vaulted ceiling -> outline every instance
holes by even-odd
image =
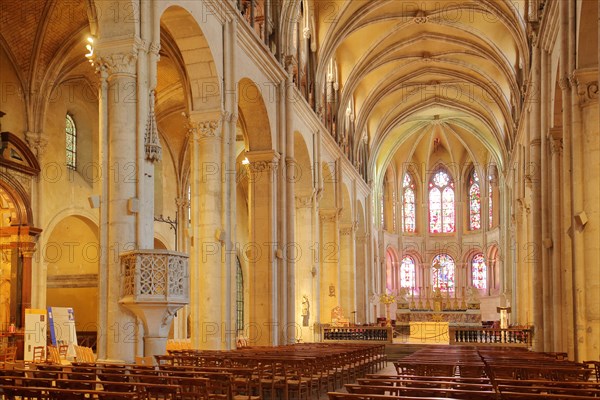
[[[367,135],[377,171],[382,171],[391,158],[411,159],[418,148],[408,145],[398,154],[403,142],[426,142],[427,149],[435,139],[459,143],[474,150],[484,149],[489,153],[478,162],[494,161],[502,164],[512,143],[522,99],[523,77],[528,75],[529,54],[524,16],[525,0],[422,1],[384,0],[341,0],[314,4],[319,42],[319,77],[325,76],[328,60],[333,59],[337,62],[341,109],[345,110],[349,101],[354,100],[356,135]]]

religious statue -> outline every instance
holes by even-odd
[[[471,304],[475,304],[480,302],[479,297],[479,293],[477,289],[472,286],[468,286],[466,290],[467,294],[467,303]]]
[[[349,324],[349,319],[345,317],[344,316],[342,307],[338,305],[338,306],[334,307],[331,312],[331,318],[332,326],[348,326]]]
[[[335,287],[332,282],[332,284],[330,284],[329,289],[329,297],[335,297]]]
[[[308,326],[309,321],[309,317],[310,311],[309,312],[310,305],[309,300],[307,295],[303,295],[302,302],[302,312],[301,314],[303,318],[303,322],[302,325],[304,326]]]
[[[408,303],[408,299],[407,297],[409,293],[409,289],[406,287],[401,287],[398,289],[398,293],[396,297],[397,301],[397,303],[402,304]]]

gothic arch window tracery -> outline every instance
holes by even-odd
[[[471,283],[474,288],[479,289],[487,289],[487,266],[484,257],[482,253],[478,253],[473,256],[471,260]]]
[[[402,228],[403,232],[412,233],[416,232],[416,210],[415,206],[416,204],[415,185],[413,180],[410,175],[411,174],[406,173],[403,180],[402,213]]]
[[[449,174],[444,168],[440,168],[432,177],[429,183],[429,221],[430,233],[451,233],[455,231],[455,219],[454,182]]]
[[[70,114],[66,114],[65,123],[66,149],[66,165],[68,169],[76,170],[77,162],[77,129],[74,120]]]
[[[469,193],[469,230],[477,230],[481,229],[481,190],[478,173],[473,169],[470,175],[469,180],[468,195]]]
[[[416,264],[414,258],[408,255],[402,259],[400,267],[400,287],[407,288],[412,291],[412,290],[416,285]]]

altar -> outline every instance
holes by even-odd
[[[448,327],[481,327],[481,319],[480,302],[478,298],[476,289],[470,288],[462,291],[462,296],[458,297],[456,291],[452,299],[450,291],[443,293],[436,287],[431,293],[428,288],[415,301],[414,294],[408,300],[406,290],[397,298],[396,321],[397,332],[401,335],[407,336],[411,339],[416,340],[418,335],[419,340],[431,340],[431,336],[440,338],[445,335],[448,341]],[[428,339],[423,339],[424,334]]]
[[[444,322],[449,324],[449,326],[477,327],[481,327],[481,315],[480,310],[447,310],[441,311],[421,310],[397,309],[396,314],[396,326],[401,325],[408,325],[415,322]]]

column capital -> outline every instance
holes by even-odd
[[[571,87],[571,83],[568,77],[567,76],[563,76],[559,78],[558,83],[561,90],[567,90]]]
[[[313,202],[313,197],[312,195],[300,196],[302,195],[297,195],[295,196],[296,204],[296,208],[312,208]]]
[[[48,142],[47,135],[41,132],[26,132],[25,136],[29,146],[33,149],[35,154],[39,161],[41,161],[46,149]]]
[[[339,210],[337,209],[320,209],[319,211],[319,215],[321,222],[336,222],[338,218],[339,214]]]
[[[274,150],[270,150],[265,150],[253,151],[245,152],[245,155],[249,162],[247,166],[249,172],[254,173],[259,173],[267,171],[275,171],[279,163],[280,158],[280,154]]]
[[[563,147],[563,143],[562,138],[556,138],[552,137],[550,146],[552,156],[553,155],[559,155],[562,153]]]
[[[220,126],[221,127],[222,116],[218,111],[213,113],[192,114],[187,117],[188,136],[189,134],[194,141],[198,140],[214,138],[219,138],[221,134]]]
[[[350,223],[346,223],[344,224],[340,224],[340,228],[339,229],[340,235],[344,236],[348,236],[352,234],[354,231],[354,225]]]
[[[109,77],[112,75],[126,75],[135,76],[136,72],[138,54],[139,50],[145,48],[144,43],[140,38],[134,37],[128,37],[124,38],[114,39],[103,41],[99,41],[94,50],[95,54],[94,61],[99,72],[107,71]]]
[[[184,208],[189,206],[189,201],[186,195],[181,197],[179,197],[175,198],[175,202],[177,207],[180,208]]]
[[[579,98],[580,107],[585,107],[593,104],[597,104],[598,100],[598,70],[595,68],[587,68],[574,71],[570,78],[574,88]]]
[[[537,138],[530,141],[530,146],[541,146],[541,139],[539,138]]]

